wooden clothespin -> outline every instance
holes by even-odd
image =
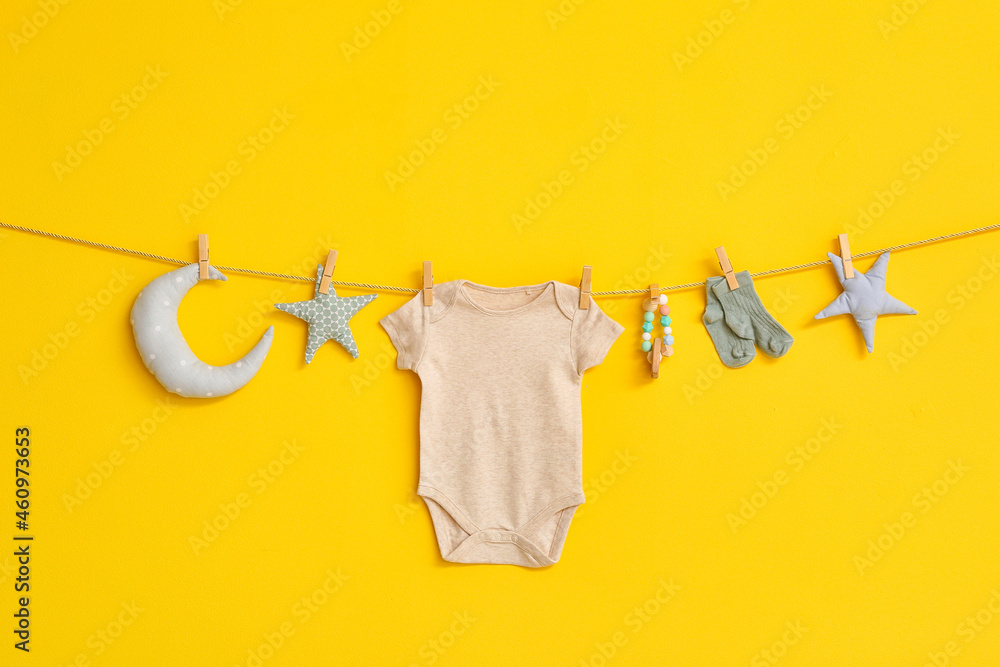
[[[330,249],[324,267],[318,290],[320,294],[329,294],[330,286],[338,254],[338,250]]]
[[[845,232],[839,235],[839,240],[841,252],[841,256],[843,261],[844,275],[845,279],[855,277],[851,253],[849,245],[848,236]]]
[[[583,268],[582,278],[580,284],[580,296],[579,309],[589,309],[592,287],[591,283],[592,275],[592,266],[586,264]]]
[[[199,256],[198,260],[199,268],[199,280],[208,279],[209,277],[209,255],[208,234],[198,234],[198,248]]]
[[[732,266],[723,246],[715,248],[715,250],[721,267],[723,271],[730,290],[738,289],[740,286],[736,277]]]
[[[423,286],[422,290],[423,294],[423,306],[432,306],[434,301],[433,290],[433,286],[432,261],[423,261]]]
[[[659,301],[660,291],[657,282],[650,285],[648,298],[644,300],[643,305],[644,310],[651,311],[655,311],[659,306]]]
[[[652,356],[651,360],[652,366],[651,375],[653,379],[658,379],[659,367],[662,356],[661,349],[661,339],[658,337],[654,339],[652,351],[651,352]]]

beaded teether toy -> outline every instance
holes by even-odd
[[[662,356],[671,357],[674,352],[673,347],[674,339],[671,326],[670,309],[667,305],[668,297],[660,292],[658,284],[650,284],[650,296],[643,301],[644,318],[641,349],[647,353],[647,359],[652,365],[652,377],[658,379],[659,365]],[[658,309],[660,314],[660,324],[663,328],[662,347],[660,337],[653,339],[652,332],[655,313]]]

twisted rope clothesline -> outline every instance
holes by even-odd
[[[160,255],[41,230],[15,225],[0,221],[0,227],[123,253],[182,266],[192,263]],[[963,231],[859,253],[852,253],[852,257],[857,258],[880,254],[884,252],[910,248],[999,229],[999,223]],[[278,279],[293,280],[314,283],[315,279],[310,277],[212,264],[216,269]],[[368,283],[332,280],[331,284],[336,286],[407,293],[418,293],[421,289]],[[829,259],[825,259],[791,266],[751,273],[754,278],[816,267],[831,263]],[[592,291],[590,295],[597,297],[642,294],[648,294],[648,289],[622,289],[620,290]],[[660,287],[661,292],[675,291],[704,286],[704,281],[699,281]]]

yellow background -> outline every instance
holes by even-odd
[[[888,290],[921,313],[879,319],[875,354],[867,354],[852,318],[811,319],[840,291],[830,266],[756,280],[761,300],[796,338],[787,357],[724,370],[702,325],[703,289],[671,292],[677,352],[654,382],[638,346],[641,311],[637,298],[600,299],[600,305],[627,328],[603,364],[584,376],[585,504],[572,523],[561,562],[544,570],[442,562],[426,510],[413,495],[417,479],[419,380],[394,368],[395,354],[377,321],[407,298],[387,291],[352,319],[360,360],[330,342],[305,366],[306,325],[269,304],[309,298],[309,284],[240,276],[194,288],[181,307],[180,324],[197,355],[216,365],[236,360],[273,323],[276,342],[256,379],[233,396],[189,401],[166,393],[140,363],[127,316],[140,287],[170,266],[0,229],[3,397],[0,431],[10,446],[16,426],[32,428],[32,652],[13,650],[13,545],[0,548],[1,664],[196,665],[266,665],[384,664],[389,665],[922,665],[951,648],[950,665],[996,664],[1000,651],[1000,550],[997,424],[999,280],[993,280],[1000,234],[992,233],[892,254]],[[0,12],[3,135],[0,216],[5,221],[186,259],[195,257],[197,232],[211,234],[213,263],[311,275],[329,246],[341,252],[335,278],[417,287],[421,259],[433,259],[437,281],[465,278],[502,287],[554,279],[576,285],[583,264],[594,265],[594,289],[697,282],[718,271],[712,248],[724,243],[737,269],[757,271],[821,259],[848,228],[855,253],[996,222],[1000,213],[997,124],[1000,11],[993,2],[774,3],[720,0],[690,3],[516,2],[490,8],[445,2],[360,3],[56,2],[9,0]],[[0,482],[0,536],[14,533],[12,446]],[[200,551],[190,541],[241,495],[250,503]],[[392,189],[385,176],[435,133],[443,141]],[[113,129],[67,173],[55,164],[104,122]],[[276,109],[292,118],[256,154],[244,142],[268,128]],[[292,442],[303,450],[261,489],[260,473]],[[610,121],[622,128],[593,160],[581,157]],[[541,196],[563,170],[573,177],[553,200]],[[183,215],[198,190],[216,195],[196,214]],[[719,188],[734,172],[754,172],[724,197]],[[217,191],[211,183],[231,161],[240,169]],[[880,198],[890,203],[869,222],[858,224],[859,208],[877,211]],[[526,199],[547,204],[524,225]],[[773,149],[759,167],[747,163],[767,143]],[[305,619],[301,600],[323,599]],[[38,352],[45,367],[24,376]]]

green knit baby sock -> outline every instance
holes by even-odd
[[[752,339],[752,332],[745,338],[738,336],[734,331],[724,320],[724,312],[721,304],[712,287],[724,278],[711,277],[706,280],[706,291],[707,301],[703,321],[722,362],[728,367],[737,368],[747,364],[754,359],[756,352]]]
[[[719,300],[723,311],[726,324],[741,338],[753,338],[759,348],[771,357],[780,357],[787,353],[793,342],[792,336],[767,312],[754,289],[753,282],[748,271],[742,271],[735,274],[740,287],[731,291],[723,279],[717,279],[711,286],[711,290]]]

